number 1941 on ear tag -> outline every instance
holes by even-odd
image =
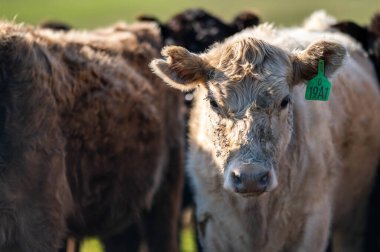
[[[308,81],[306,89],[305,98],[307,100],[312,100],[327,101],[329,98],[330,93],[331,89],[331,84],[324,74],[324,60],[319,60],[318,67],[318,74],[314,78],[309,81]]]

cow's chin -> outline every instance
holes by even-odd
[[[261,192],[244,193],[234,193],[238,196],[240,196],[244,198],[251,198],[258,197],[268,192],[266,191],[263,191]]]
[[[261,196],[266,195],[272,191],[274,190],[262,190],[264,191],[248,192],[233,192],[237,197],[248,198],[248,199],[251,198],[256,198]]]

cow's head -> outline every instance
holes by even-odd
[[[251,37],[245,38],[236,37],[214,47],[204,54],[193,54],[181,47],[171,46],[163,49],[162,54],[166,59],[157,59],[152,62],[151,66],[155,73],[171,86],[182,91],[198,89],[197,100],[201,121],[207,121],[200,130],[205,132],[205,137],[218,167],[223,179],[224,188],[246,196],[257,195],[275,188],[278,184],[277,180],[278,162],[290,143],[293,128],[292,89],[295,85],[306,82],[317,74],[318,59],[325,59],[325,73],[328,77],[340,66],[345,54],[345,49],[339,44],[323,41],[312,44],[304,51],[297,53],[289,53],[265,42]]]

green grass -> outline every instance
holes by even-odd
[[[192,227],[188,227],[183,229],[182,228],[180,235],[180,251],[183,252],[196,252],[195,233],[193,228]],[[81,245],[80,252],[103,252],[104,250],[101,243],[98,239],[94,238],[87,238]]]
[[[323,0],[316,1],[298,0],[258,0],[254,1],[246,0],[193,0],[191,1],[153,0],[54,0],[0,0],[0,17],[13,20],[16,16],[16,21],[37,24],[42,21],[50,19],[61,20],[80,28],[90,28],[107,25],[120,20],[133,21],[138,14],[154,14],[163,20],[167,19],[175,13],[186,8],[195,7],[201,7],[209,10],[215,14],[229,20],[238,12],[244,9],[256,11],[261,16],[263,20],[273,22],[284,25],[289,25],[298,24],[313,11],[317,9],[325,9],[331,14],[335,16],[339,19],[351,19],[363,24],[368,22],[371,16],[376,10],[380,11],[380,5],[378,0]]]
[[[81,247],[80,252],[103,252],[104,250],[101,243],[98,239],[94,238],[88,238],[88,239],[84,241],[81,245]]]
[[[194,228],[190,227],[188,227],[183,229],[182,228],[180,235],[180,251],[183,252],[195,252],[197,251],[196,247],[195,236]]]

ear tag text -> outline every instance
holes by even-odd
[[[305,98],[307,100],[309,100],[328,101],[331,89],[331,84],[324,74],[324,60],[319,60],[318,67],[318,74],[314,78],[309,81],[308,81],[306,89]]]

